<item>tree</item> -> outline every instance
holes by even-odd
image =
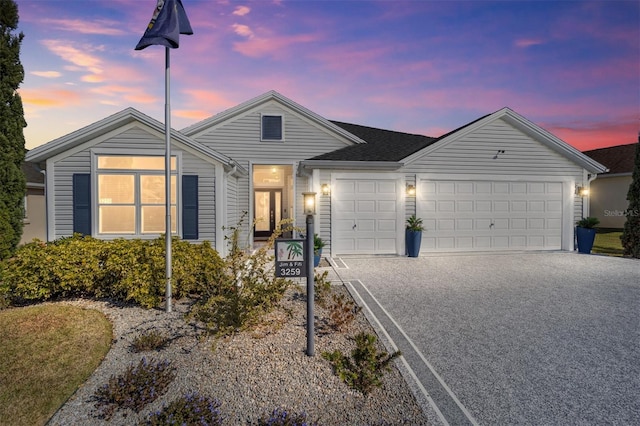
[[[0,0],[0,260],[10,256],[18,244],[22,235],[23,213],[23,200],[25,193],[25,178],[22,172],[21,167],[25,154],[25,145],[23,129],[26,125],[21,98],[17,91],[24,78],[24,70],[20,60],[20,46],[25,34],[13,34],[17,27],[19,18],[17,4],[12,0]]]
[[[638,144],[636,144],[634,165],[634,169],[631,182],[627,196],[627,200],[629,201],[623,233],[621,237],[624,255],[636,258],[640,258],[640,133],[638,139]]]

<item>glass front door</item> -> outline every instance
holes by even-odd
[[[282,190],[278,189],[256,189],[254,192],[254,212],[255,226],[254,237],[268,237],[271,235],[282,218]]]

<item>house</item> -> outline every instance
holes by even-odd
[[[327,243],[325,250],[332,256],[355,254],[381,254],[404,255],[404,222],[413,213],[424,219],[423,252],[514,250],[574,250],[574,222],[582,215],[583,203],[575,188],[585,186],[606,168],[507,107],[489,114],[438,138],[402,133],[328,120],[273,90],[179,131],[172,130],[172,230],[184,239],[195,241],[209,240],[222,253],[226,252],[223,227],[235,226],[244,211],[257,220],[254,230],[245,222],[245,233],[250,242],[266,237],[281,219],[292,219],[298,227],[305,224],[302,192],[317,192],[316,230]],[[164,125],[134,109],[129,108],[30,151],[26,160],[43,164],[46,169],[48,239],[54,239],[80,232],[103,238],[129,237],[134,238],[155,237],[164,230]]]
[[[599,226],[605,228],[623,228],[626,221],[626,212],[628,208],[627,196],[633,173],[635,151],[637,143],[628,144],[586,151],[583,153],[607,167],[610,171],[598,175],[598,179],[591,184],[589,197],[590,207],[590,215],[597,217],[600,221]]]
[[[35,163],[29,162],[23,162],[21,167],[26,179],[26,192],[24,200],[24,208],[23,231],[20,243],[23,244],[31,241],[35,238],[42,240],[46,240],[46,214],[45,195],[44,190],[45,188],[43,171]]]

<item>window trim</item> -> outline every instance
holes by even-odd
[[[260,140],[263,142],[285,142],[285,118],[283,114],[279,114],[261,113],[260,120]],[[280,139],[270,138],[265,138],[264,130],[264,121],[265,117],[280,117]]]
[[[131,156],[160,157],[164,158],[165,154],[164,150],[131,149],[127,150],[102,148],[91,150],[91,179],[92,235],[98,238],[108,240],[120,238],[153,239],[158,238],[162,233],[142,233],[140,228],[141,224],[141,209],[144,204],[140,201],[139,184],[141,175],[158,175],[158,171],[164,178],[165,170],[114,169],[98,169],[98,156]],[[99,218],[99,182],[98,175],[103,174],[128,174],[134,175],[134,185],[136,185],[136,192],[134,196],[134,205],[136,209],[136,215],[135,232],[130,234],[112,233],[100,233]],[[175,158],[176,166],[171,175],[176,177],[176,196],[175,213],[176,231],[172,235],[182,238],[182,198],[181,194],[182,176],[182,151],[172,151],[171,156]]]

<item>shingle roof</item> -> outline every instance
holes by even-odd
[[[22,163],[21,168],[25,176],[27,183],[44,184],[44,174],[40,172],[40,168],[38,167],[36,163],[26,161]]]
[[[593,159],[609,168],[608,174],[633,173],[635,150],[638,144],[633,142],[632,144],[622,145],[586,151],[583,152],[585,154]]]
[[[437,139],[430,137],[421,135],[398,132],[336,121],[331,122],[368,143],[364,144],[358,144],[350,146],[312,158],[310,160],[360,161],[399,161],[408,156],[433,143]]]

